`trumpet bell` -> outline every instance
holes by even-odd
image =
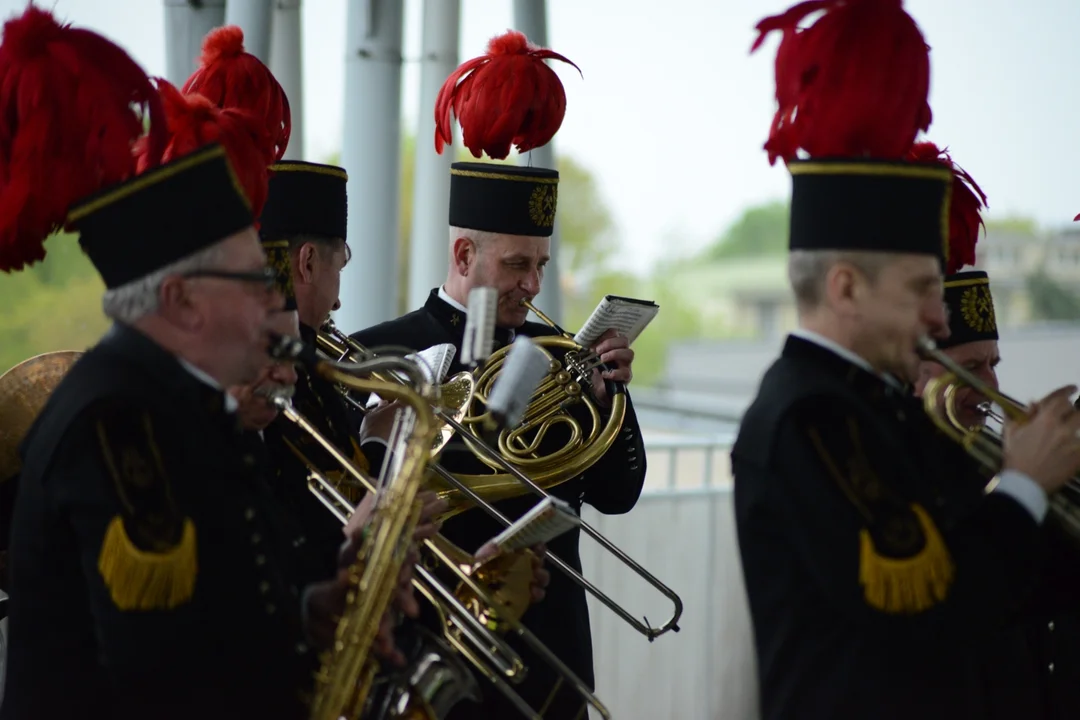
[[[532,395],[522,421],[517,427],[502,430],[493,444],[503,461],[525,473],[542,489],[547,490],[577,477],[601,459],[613,444],[625,419],[627,397],[622,393],[615,393],[606,421],[591,393],[591,375],[596,359],[570,338],[562,336],[541,336],[531,339],[550,358],[550,371]],[[503,466],[478,447],[476,440],[484,440],[484,425],[491,417],[487,409],[487,400],[500,373],[510,349],[508,345],[493,353],[485,363],[474,371],[475,387],[468,410],[459,422],[465,430],[461,438],[476,457],[493,471],[485,474],[454,474],[455,478],[486,502],[494,502],[526,494],[530,490],[511,474],[501,471]],[[461,491],[436,475],[429,475],[429,486],[451,506],[439,518],[443,521],[472,507],[474,502]],[[549,442],[545,450],[544,441],[562,432],[564,442]],[[584,422],[570,412],[575,408],[583,411]]]
[[[473,399],[476,386],[476,379],[470,372],[462,371],[451,377],[438,387],[438,406],[447,414],[451,416],[460,424],[466,416]],[[439,428],[431,449],[431,458],[437,457],[453,437],[454,429],[449,423],[442,423]]]

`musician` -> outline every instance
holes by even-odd
[[[291,538],[235,425],[234,406],[221,387],[250,380],[264,364],[268,315],[280,305],[255,234],[246,198],[238,192],[224,150],[212,145],[89,198],[70,212],[82,245],[106,283],[104,310],[117,324],[78,361],[54,393],[22,447],[23,467],[12,536],[12,594],[9,674],[3,711],[10,717],[58,716],[66,709],[94,716],[206,717],[257,709],[298,717],[313,658],[304,638],[298,588],[293,582]],[[315,592],[314,606],[326,605],[338,583],[326,582]],[[172,218],[154,230],[154,242],[147,244],[145,218]]]
[[[270,263],[280,275],[287,308],[297,312],[300,338],[315,347],[317,329],[339,305],[340,272],[351,257],[346,238],[347,220],[346,173],[342,167],[291,161],[272,165],[268,199],[260,220],[260,235]],[[284,418],[277,418],[263,433],[274,459],[276,491],[304,529],[307,542],[314,544],[332,566],[342,539],[342,525],[307,488],[307,467],[286,444],[291,444],[324,473],[341,476],[341,466],[313,438]],[[365,473],[371,470],[358,444],[359,425],[353,424],[340,393],[324,379],[300,367],[292,405]],[[348,495],[354,503],[359,503],[364,493],[358,488]]]
[[[351,335],[365,347],[398,346],[419,351],[448,342],[458,349],[447,374],[466,369],[460,361],[469,292],[476,287],[494,287],[498,292],[495,349],[508,345],[517,334],[533,337],[556,335],[552,327],[528,321],[521,300],[532,300],[540,292],[555,219],[559,174],[554,169],[483,163],[454,163],[451,170],[449,217],[449,266],[445,284],[432,290],[423,307],[401,317]],[[615,443],[599,462],[581,476],[552,489],[552,494],[570,503],[578,513],[585,502],[607,515],[630,512],[642,490],[646,467],[644,447],[632,404],[628,402],[625,421]],[[592,689],[594,681],[590,624],[584,590],[561,572],[554,572],[543,604],[532,605],[522,619],[524,624]],[[609,367],[593,374],[591,391],[604,411],[611,406],[606,382],[629,383],[633,357],[626,338],[608,330],[592,348]],[[562,88],[553,72],[525,48],[523,35],[511,32],[492,40],[492,46],[521,41],[512,55],[488,54],[483,70],[490,82],[493,73],[506,73],[505,81],[514,83],[529,74],[504,66],[501,59],[528,57],[536,66],[536,72],[552,89],[533,105],[538,116],[551,111],[546,106]],[[445,522],[441,532],[459,547],[471,552],[505,528],[481,509],[472,509]],[[557,681],[550,668],[515,638],[508,638],[530,669],[526,680],[515,688],[535,709],[543,708]],[[516,713],[499,693],[487,686],[481,706],[461,703],[450,717],[512,717]],[[444,451],[440,463],[453,473],[491,473],[456,437]],[[579,695],[563,684],[543,717],[572,718],[585,711]],[[580,572],[579,533],[576,529],[549,542],[550,551]],[[537,497],[526,491],[521,497],[496,503],[496,509],[513,521],[537,503]],[[514,110],[498,107],[499,98],[473,97],[479,114]],[[534,147],[546,143],[561,121],[561,114],[546,126],[547,138],[530,135],[527,142]],[[363,446],[374,467],[379,466],[381,449],[377,440]],[[481,124],[464,129],[467,140],[484,139],[489,127]],[[471,60],[449,78],[443,92],[452,92],[463,68],[479,66]],[[485,149],[495,157],[500,140],[487,135]],[[510,124],[502,141],[507,148],[517,128]],[[552,433],[548,443],[564,442]],[[367,420],[375,425],[374,412]]]
[[[987,686],[994,700],[994,716],[1004,719],[1015,717],[1057,719],[1072,718],[1080,700],[1080,575],[1075,569],[1074,554],[1060,529],[1047,522],[1042,531],[1036,561],[1037,575],[1029,597],[999,632],[982,657]],[[1000,360],[997,326],[988,276],[983,270],[951,273],[945,280],[945,299],[949,314],[950,336],[938,343],[945,354],[995,390],[999,389],[995,368]],[[987,399],[968,387],[957,391],[957,418],[968,428],[984,427],[986,418],[978,406]],[[920,364],[915,396],[922,397],[928,381],[946,371],[942,365],[927,359]],[[953,200],[963,195],[954,189]]]
[[[917,380],[919,337],[948,335],[941,290],[951,176],[947,169],[899,161],[929,116],[926,87],[911,68],[928,68],[927,49],[915,23],[898,5],[832,7],[807,30],[785,36],[778,51],[792,60],[777,66],[780,107],[767,148],[788,163],[792,176],[789,274],[797,305],[800,327],[787,338],[781,356],[766,372],[755,400],[745,414],[732,453],[738,540],[755,636],[762,717],[986,718],[991,697],[978,676],[980,648],[1019,604],[1031,582],[1039,531],[1047,509],[1047,496],[1080,467],[1080,416],[1070,408],[1067,388],[1044,398],[1029,425],[1008,428],[1004,465],[993,491],[974,504],[949,469],[961,466],[959,447],[940,436],[904,385]],[[861,38],[902,37],[883,60],[872,41],[854,48],[835,45],[857,27]],[[798,109],[840,94],[848,98],[823,125]],[[792,29],[802,16],[792,11],[761,23],[761,31]],[[878,115],[846,108],[879,108],[873,93],[887,93],[892,104]],[[843,74],[850,86],[831,84],[841,66],[861,71]],[[802,62],[814,62],[819,73],[807,74]],[[785,92],[799,78],[800,93]]]

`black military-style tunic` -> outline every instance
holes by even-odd
[[[343,473],[340,464],[308,434],[286,418],[278,416],[263,433],[272,469],[270,474],[272,488],[304,532],[304,540],[310,551],[309,558],[314,560],[313,571],[327,579],[336,572],[338,553],[345,539],[342,524],[312,493],[308,486],[308,469],[286,442],[296,448],[324,474],[339,475]],[[298,380],[292,402],[297,411],[316,427],[318,431],[364,471],[368,470],[367,463],[358,447],[358,426],[347,411],[343,397],[329,381],[298,366]],[[314,348],[316,331],[301,322],[300,327],[301,339]],[[363,492],[357,491],[351,499],[356,503],[362,498]]]
[[[996,634],[1029,596],[1040,528],[1026,509],[1005,494],[974,492],[983,485],[958,447],[937,433],[917,399],[825,348],[802,338],[789,336],[781,356],[765,374],[757,397],[745,415],[732,453],[738,538],[757,649],[762,720],[797,718],[986,718],[992,709],[980,662]]]
[[[570,503],[579,512],[585,502],[606,514],[628,513],[636,504],[644,482],[646,467],[644,447],[636,417],[628,396],[626,418],[618,438],[604,457],[581,476],[552,489],[550,493]],[[551,577],[544,601],[531,606],[523,617],[523,623],[583,681],[592,687],[594,683],[591,635],[585,592],[561,571],[550,567]],[[421,351],[437,344],[452,343],[458,350],[448,376],[465,369],[458,360],[464,332],[465,315],[438,297],[438,289],[432,291],[424,307],[404,316],[351,335],[362,345],[376,351],[381,346],[396,346]],[[441,533],[467,552],[473,552],[505,528],[481,509],[473,509],[446,521]],[[535,708],[539,708],[555,684],[555,677],[547,667],[513,635],[506,639],[520,653],[529,669],[528,677],[515,689]],[[463,701],[449,714],[451,719],[478,717],[515,717],[519,714],[493,686],[484,682],[482,706]],[[455,438],[443,452],[440,463],[454,473],[485,473],[491,471]],[[548,543],[548,550],[580,572],[579,531],[570,531]],[[563,688],[544,717],[574,718],[582,705],[576,692]],[[494,504],[510,520],[518,519],[539,500],[528,492],[521,497]],[[527,322],[515,332],[531,337],[555,334],[549,326]],[[368,444],[363,448],[375,470],[380,466],[381,455],[377,444]],[[510,342],[510,331],[500,327],[496,332],[496,349]]]
[[[11,543],[11,600],[8,672],[2,717],[11,719],[79,717],[140,718],[304,717],[315,659],[304,643],[300,613],[301,579],[293,545],[297,534],[265,482],[259,447],[248,443],[233,414],[226,411],[224,394],[195,377],[170,354],[132,328],[118,324],[74,366],[52,396],[22,446],[23,464]]]

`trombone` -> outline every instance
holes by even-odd
[[[1025,405],[999,391],[977,377],[938,348],[932,339],[925,337],[919,341],[917,348],[922,358],[941,364],[945,369],[944,373],[928,381],[923,393],[924,409],[938,428],[947,436],[956,442],[990,474],[995,475],[1002,469],[1004,457],[1002,437],[983,426],[967,427],[960,420],[956,411],[956,393],[965,386],[985,397],[986,401],[980,405],[980,411],[986,416],[1001,422],[1011,421],[1022,423],[1030,419],[1030,411]],[[1074,542],[1080,543],[1080,477],[1073,477],[1062,490],[1049,496],[1049,513]],[[987,486],[987,491],[993,490],[994,482]],[[995,405],[1001,409],[1000,414],[992,409]]]
[[[671,630],[678,632],[678,623],[684,609],[680,596],[641,566],[589,524],[583,521],[579,524],[581,530],[671,601],[674,609],[671,617],[659,627],[653,627],[646,618],[641,622],[562,559],[548,551],[544,556],[572,580],[652,642],[657,637]],[[452,415],[441,408],[435,408],[436,415],[453,431],[457,432],[475,452],[501,468],[529,491],[541,498],[547,499],[550,495],[520,469],[503,457],[501,453],[476,433],[471,433],[463,423],[465,412],[471,402],[471,398]],[[319,349],[328,354],[336,354],[339,361],[348,359],[353,361],[376,358],[375,354],[338,329],[328,317],[317,335]],[[511,526],[511,521],[473,489],[439,464],[432,461],[430,468],[436,475],[497,521],[507,527]],[[562,330],[530,304],[525,304],[565,336]],[[346,394],[346,401],[362,412],[366,410],[354,399]],[[451,378],[458,381],[463,372]]]
[[[551,665],[560,676],[560,684],[565,678],[601,717],[610,720],[611,714],[584,682],[519,621],[528,604],[515,610],[498,601],[450,556],[450,551],[427,538],[422,545],[452,572],[472,596],[463,603],[451,593],[421,563],[415,566],[414,586],[436,608],[443,623],[467,638],[477,651],[470,650],[455,631],[445,633],[449,642],[504,694],[530,720],[544,720],[504,680],[502,675],[517,683],[523,679],[525,668],[520,656],[484,623],[515,632],[538,655]],[[410,382],[426,390],[431,389],[416,366],[403,358],[385,357],[358,363],[326,361],[316,357],[299,341],[289,338],[281,338],[274,343],[270,354],[276,358],[297,360],[313,365],[312,369],[330,381],[350,388],[353,375],[374,372],[381,368],[396,368],[405,371]],[[355,464],[294,408],[289,400],[281,396],[273,396],[272,401],[285,417],[311,436],[342,468],[354,482],[370,492],[375,492],[374,485]],[[290,448],[309,470],[308,489],[340,520],[345,523],[355,509],[328,478],[290,442]],[[468,609],[467,603],[488,609],[479,619]],[[492,650],[483,644],[485,640],[510,659],[499,661]],[[483,655],[500,670],[494,670],[479,659],[478,654]]]

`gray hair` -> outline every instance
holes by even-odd
[[[452,226],[449,229],[449,241],[452,247],[453,242],[458,238],[465,238],[471,240],[479,246],[486,244],[498,238],[500,233]]]
[[[901,255],[896,253],[871,251],[809,250],[792,250],[789,255],[788,266],[788,277],[800,312],[814,309],[820,304],[824,296],[825,279],[830,269],[838,263],[848,263],[867,276],[870,282],[875,282],[883,269]]]
[[[167,277],[213,267],[221,262],[225,253],[224,245],[219,242],[135,280],[105,292],[102,302],[104,314],[115,321],[130,324],[156,311],[159,307],[161,285]]]

